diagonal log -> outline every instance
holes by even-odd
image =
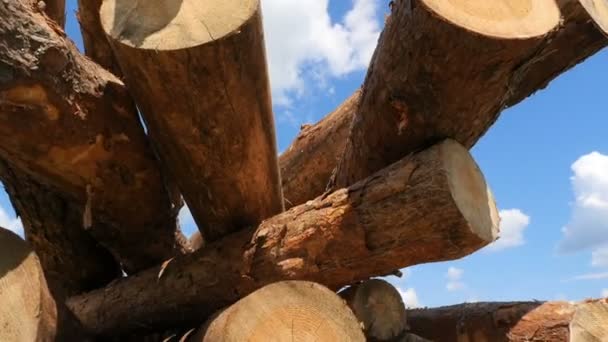
[[[178,243],[181,234],[176,228],[176,210],[170,200],[162,181],[157,162],[148,143],[128,93],[123,84],[111,74],[78,53],[76,48],[55,25],[24,1],[0,2],[0,38],[0,155],[16,169],[29,174],[40,183],[49,185],[83,207],[83,226],[120,261],[128,273],[156,264],[176,254],[181,248]]]
[[[608,300],[588,300],[580,303],[558,302],[506,302],[472,303],[436,308],[409,310],[407,314],[409,326],[414,333],[434,341],[509,342],[543,341],[560,342],[581,342],[604,341],[608,335]]]
[[[43,9],[46,14],[62,28],[65,26],[66,15],[65,2],[67,0],[46,0],[42,1],[37,1],[36,4],[39,8],[39,9]]]
[[[99,334],[109,334],[181,324],[196,324],[215,311],[232,303],[264,285],[281,280],[307,280],[317,282],[335,290],[345,285],[415,264],[461,258],[496,240],[498,216],[494,201],[481,173],[466,149],[454,142],[448,140],[403,160],[354,185],[296,207],[262,222],[259,227],[234,233],[189,255],[179,257],[163,265],[118,281],[102,289],[71,298],[68,305],[84,325]]]

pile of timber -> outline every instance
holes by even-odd
[[[241,340],[456,341],[600,341],[606,337],[607,304],[602,300],[582,303],[482,303],[443,308],[406,311],[398,291],[379,277],[411,265],[462,258],[498,239],[499,218],[492,192],[468,151],[497,120],[502,110],[518,103],[608,44],[608,3],[604,0],[485,1],[394,0],[362,87],[319,123],[305,126],[289,148],[278,157],[259,0],[78,1],[78,16],[84,43],[84,56],[64,33],[65,1],[8,0],[0,4],[0,177],[25,228],[25,242],[6,230],[0,230],[0,341],[99,339],[123,341],[237,341]],[[177,214],[185,201],[200,230],[188,240],[181,234]]]

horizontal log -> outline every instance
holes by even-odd
[[[61,301],[55,301],[48,287],[38,258],[25,241],[12,232],[0,227],[0,341],[89,341],[84,331],[77,321]]]
[[[190,342],[252,341],[366,341],[356,317],[340,297],[325,287],[315,283],[304,281],[284,281],[267,285],[245,297],[222,311],[203,326],[191,337],[186,340]]]
[[[421,336],[435,341],[508,342],[542,341],[561,342],[580,342],[605,341],[608,336],[608,301],[604,299],[577,303],[559,302],[515,302],[493,303],[472,303],[436,308],[408,310],[408,319],[411,331]]]
[[[125,77],[125,81],[140,109],[154,144],[190,209],[204,240],[210,242],[237,230],[256,225],[262,220],[283,211],[283,203],[277,158],[276,143],[259,0],[235,1],[164,1],[161,6],[156,2],[138,2],[135,6],[131,0],[107,0],[101,6],[101,23]]]
[[[45,16],[33,10],[27,1],[0,2],[0,37],[0,156],[21,172],[26,172],[42,184],[46,184],[84,207],[83,226],[120,261],[128,273],[160,263],[178,253],[181,248],[176,242],[176,209],[172,205],[162,180],[157,161],[148,143],[129,95],[121,81],[79,53],[75,45]]]
[[[461,258],[496,240],[498,225],[498,216],[494,201],[482,175],[467,150],[455,142],[448,140],[403,160],[352,186],[303,204],[262,222],[258,228],[234,233],[192,254],[178,257],[163,265],[115,282],[108,286],[70,299],[69,306],[85,326],[100,334],[109,334],[153,327],[157,329],[174,324],[195,324],[205,317],[269,283],[282,280],[310,280],[337,290],[346,285],[415,264]]]
[[[96,241],[82,228],[83,206],[77,204],[47,187],[37,182],[26,174],[16,171],[7,163],[0,159],[0,178],[17,214],[22,221],[26,239],[39,258],[47,281],[53,294],[58,293],[64,296],[69,296],[92,290],[103,286],[121,275],[121,267],[109,252]]]

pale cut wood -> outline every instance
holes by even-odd
[[[354,285],[340,292],[339,295],[344,298],[363,327],[365,336],[372,341],[392,341],[406,333],[407,326],[406,315],[406,310],[399,291],[389,283],[381,279],[371,279]]]
[[[608,34],[608,0],[579,0],[582,5],[587,11],[593,20],[595,24],[599,27],[604,34]],[[578,2],[575,0],[558,0],[564,2]]]
[[[416,264],[461,258],[496,240],[499,219],[493,198],[480,171],[467,150],[455,142],[448,140],[403,160],[352,186],[318,198],[262,222],[259,227],[234,233],[192,254],[176,258],[162,267],[157,267],[116,282],[102,289],[71,298],[68,304],[84,325],[98,333],[109,334],[151,327],[160,328],[174,324],[195,324],[215,311],[272,282],[291,279],[314,281],[336,290],[346,285]]]
[[[578,303],[564,302],[535,302],[473,303],[437,308],[408,310],[408,321],[412,332],[434,341],[503,342],[549,341],[554,342],[602,342],[608,340],[608,304],[607,299],[601,300],[591,300]]]
[[[204,240],[210,242],[237,230],[256,225],[262,220],[283,211],[283,204],[277,157],[276,143],[259,0],[217,0],[204,2],[192,0],[158,2],[121,0],[107,0],[101,6],[101,23],[123,72],[127,84],[141,111],[153,141],[190,209]]]
[[[88,340],[78,323],[63,304],[54,300],[49,290],[38,258],[25,241],[12,232],[0,227],[0,341],[7,342],[46,341],[62,341],[73,340],[84,341]]]
[[[26,172],[42,184],[47,184],[83,207],[83,226],[122,263],[124,269],[129,273],[157,264],[181,251],[177,237],[182,235],[176,228],[177,207],[173,206],[163,183],[157,161],[148,143],[129,95],[121,81],[79,53],[75,45],[45,16],[34,10],[32,3],[21,1],[0,2],[0,46],[0,156],[21,172]]]
[[[356,317],[340,297],[325,287],[316,283],[304,281],[284,281],[270,284],[250,294],[224,310],[204,325],[188,342],[232,342],[248,341],[252,342],[285,341],[366,341]]]
[[[37,182],[26,174],[18,171],[0,159],[0,178],[15,210],[23,224],[26,239],[39,258],[49,287],[54,295],[58,293],[64,296],[77,294],[99,288],[121,275],[120,266],[108,251],[101,246],[82,227],[83,206],[73,202],[47,186]]]

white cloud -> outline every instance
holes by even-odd
[[[573,173],[571,180],[575,199],[570,220],[566,226],[562,229],[563,237],[558,246],[559,252],[574,252],[586,249],[595,250],[594,263],[599,266],[605,262],[606,253],[605,249],[608,245],[608,156],[597,152],[593,152],[581,157],[571,165]]]
[[[592,266],[601,267],[607,267],[608,269],[608,246],[603,246],[596,249],[592,252]]]
[[[461,290],[465,288],[466,284],[462,280],[464,270],[459,268],[453,267],[449,267],[445,277],[448,279],[446,286],[446,289],[451,292]]]
[[[414,288],[408,288],[404,290],[398,287],[397,288],[397,289],[401,296],[404,304],[407,308],[417,308],[421,306],[416,292]]]
[[[601,297],[606,298],[608,298],[608,287],[607,289],[603,289],[601,292]]]
[[[593,280],[608,279],[608,272],[602,272],[598,273],[589,273],[576,276],[571,279],[575,280]]]
[[[328,10],[329,0],[264,0],[262,4],[267,55],[274,103],[280,105],[287,105],[291,102],[290,95],[302,95],[308,86],[306,78],[310,78],[311,83],[318,87],[332,89],[326,82],[328,77],[339,77],[354,71],[366,68],[375,48],[380,30],[380,23],[377,16],[378,2],[374,0],[353,0],[352,7],[340,22],[333,22]]]
[[[507,209],[505,210],[501,210],[499,214],[501,219],[500,224],[500,232],[499,239],[485,248],[492,251],[496,251],[519,246],[525,244],[524,231],[528,226],[530,222],[530,217],[524,213],[519,209]]]
[[[20,219],[18,218],[10,218],[6,211],[1,205],[0,207],[0,227],[2,227],[12,231],[19,235],[19,236],[23,238],[24,236],[24,232],[22,223]]]

